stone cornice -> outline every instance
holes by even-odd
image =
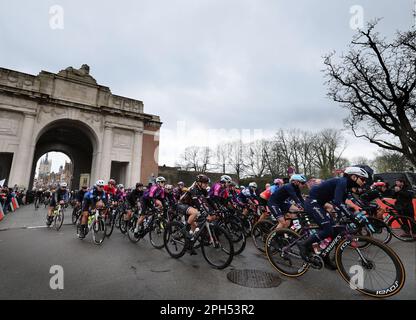
[[[114,114],[151,123],[155,126],[159,126],[162,124],[158,116],[144,113],[143,110],[144,106],[142,101],[116,95],[112,94],[108,87],[97,84],[94,78],[89,75],[89,69],[76,69],[69,67],[61,71],[57,74],[46,71],[41,71],[37,76],[17,71],[4,68],[0,68],[0,94],[5,94],[34,100],[41,104],[51,104],[59,106],[80,108],[92,112],[97,112],[103,115],[110,114]],[[82,103],[82,96],[75,98],[71,96],[63,95],[55,90],[57,81],[62,81],[58,83],[65,83],[69,86],[76,86],[72,88],[76,93],[78,88],[88,90],[95,90],[94,96],[90,96],[86,102]]]

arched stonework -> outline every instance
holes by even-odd
[[[99,178],[106,180],[110,178],[110,173],[121,178],[120,182],[130,186],[141,179],[145,180],[153,173],[157,175],[158,135],[161,124],[159,116],[143,113],[143,102],[124,97],[113,95],[108,87],[98,85],[96,81],[89,73],[89,67],[85,64],[79,70],[69,67],[56,74],[44,71],[35,76],[7,69],[0,68],[0,164],[3,156],[9,158],[13,156],[9,177],[0,177],[0,179],[6,178],[9,185],[17,185],[27,188],[33,171],[32,164],[39,139],[56,122],[82,129],[91,141],[93,147],[91,172],[81,172],[90,174],[90,182]]]

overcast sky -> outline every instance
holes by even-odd
[[[160,142],[160,164],[172,165],[185,146],[206,143],[203,139],[213,129],[237,129],[253,135],[260,129],[266,137],[279,129],[295,128],[314,130],[330,127],[342,128],[342,120],[348,113],[326,97],[322,68],[323,55],[333,50],[339,54],[346,51],[354,31],[350,26],[357,14],[354,6],[359,5],[363,10],[364,22],[382,16],[377,30],[387,37],[392,37],[396,30],[408,30],[414,23],[412,11],[416,3],[412,0],[335,1],[225,0],[73,1],[19,1],[1,0],[0,5],[0,66],[37,75],[42,70],[57,72],[69,66],[79,67],[86,62],[90,67],[90,73],[100,84],[109,86],[113,93],[144,101],[145,112],[159,115],[163,123]],[[371,157],[378,148],[350,136],[345,155],[351,159],[360,155]],[[50,22],[54,15],[49,13],[52,5],[59,5],[63,9],[64,29],[51,29]],[[178,127],[186,129],[186,138],[178,131]]]

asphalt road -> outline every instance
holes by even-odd
[[[171,258],[164,249],[158,250],[152,247],[147,237],[136,244],[132,243],[116,229],[111,237],[100,246],[94,245],[90,234],[82,241],[76,237],[74,226],[68,224],[69,216],[59,232],[44,227],[45,209],[34,210],[33,206],[26,206],[8,215],[0,223],[0,299],[202,299],[274,299],[371,299],[349,288],[348,284],[334,271],[326,270],[311,270],[298,279],[291,279],[278,275],[282,281],[278,287],[270,288],[249,288],[232,283],[227,278],[227,273],[234,269],[254,269],[277,274],[266,258],[256,251],[249,238],[245,251],[241,255],[234,257],[232,265],[224,270],[216,270],[210,267],[203,258],[201,252],[194,256],[186,255],[178,260]],[[398,254],[406,267],[406,283],[401,292],[389,299],[416,299],[415,267],[416,243],[405,243],[393,240],[390,245]],[[64,271],[64,290],[54,290],[50,289],[50,268],[54,265],[61,265]]]

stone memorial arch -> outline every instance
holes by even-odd
[[[68,155],[72,161],[74,170],[71,184],[74,189],[79,187],[80,176],[89,175],[91,183],[98,179],[108,180],[110,177],[127,186],[132,186],[139,181],[146,183],[152,174],[156,175],[158,170],[158,153],[160,121],[159,116],[143,113],[143,102],[112,94],[109,88],[98,84],[89,73],[89,66],[83,65],[79,70],[69,67],[57,73],[42,71],[36,76],[0,67],[0,180],[6,178],[9,186],[17,185],[26,188],[30,188],[35,172],[36,161],[45,153],[51,151],[60,151]]]

